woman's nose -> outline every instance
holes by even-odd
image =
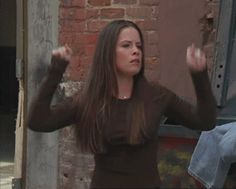
[[[140,50],[135,44],[133,47],[133,54],[139,54]]]

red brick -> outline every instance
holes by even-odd
[[[151,32],[147,32],[147,39],[146,43],[150,45],[157,44],[158,44],[159,40],[159,36],[157,31],[149,31]]]
[[[89,19],[96,19],[100,17],[99,12],[99,10],[97,9],[86,9],[86,18]]]
[[[139,1],[140,5],[151,5],[151,6],[155,5],[159,5],[160,4],[160,0],[141,0]]]
[[[75,8],[61,8],[60,11],[60,19],[76,20],[85,20],[86,16],[86,14],[85,10],[80,8],[81,9]]]
[[[85,35],[82,31],[82,33],[76,33],[74,36],[73,40],[73,44],[76,46],[80,46],[86,44],[86,40],[84,36]]]
[[[113,3],[114,4],[127,5],[132,5],[137,4],[137,0],[114,0]]]
[[[99,20],[90,20],[92,21],[88,21],[87,24],[87,30],[90,32],[100,32],[108,22],[109,21]]]
[[[66,43],[72,47],[74,47],[73,51],[78,45],[83,45],[87,42],[85,42],[84,34],[75,32],[64,32],[59,35],[63,37],[60,37],[60,42],[63,42],[63,39],[66,39],[64,40],[65,42],[63,43]],[[66,40],[68,41],[65,41]]]
[[[156,20],[150,20],[146,19],[144,20],[140,20],[136,21],[136,22],[143,31],[148,31],[153,30],[157,31],[159,26],[158,24],[158,20],[154,19]]]
[[[68,44],[72,49],[74,54],[77,55],[81,56],[86,54],[85,49],[85,45],[95,46],[97,39],[98,34],[96,33],[86,33],[68,32],[61,32],[59,36],[59,44],[61,45]]]
[[[97,39],[98,35],[97,33],[76,33],[78,34],[74,35],[74,39],[73,37],[74,43],[76,43],[78,45],[92,45],[96,44]]]
[[[71,0],[72,2],[71,1],[71,6],[85,7],[85,0]]]
[[[78,34],[74,35],[75,38],[73,39],[76,44],[79,45],[79,44],[86,45],[91,45],[96,44],[98,34],[96,33],[76,33]]]
[[[145,70],[145,74],[148,80],[151,81],[155,82],[160,81],[161,77],[161,74],[160,69],[157,65],[157,68],[154,69],[150,68],[152,69],[147,69]]]
[[[92,5],[93,6],[110,6],[111,4],[111,0],[88,0],[88,4]]]
[[[84,66],[83,66],[85,73],[86,74],[91,64],[92,64],[93,56],[89,57],[83,57],[82,56],[81,61]]]
[[[85,31],[85,22],[81,22],[70,20],[60,20],[60,32],[80,32]]]
[[[146,57],[146,62],[145,60],[146,66],[145,64],[146,68],[151,68],[158,64],[159,64],[160,61],[159,61],[158,57]]]
[[[69,79],[73,81],[81,81],[85,79],[88,73],[88,69],[91,64],[92,57],[79,57],[77,60],[75,59],[72,61],[67,70],[67,72],[66,74],[68,78]]]
[[[61,44],[70,43],[71,45],[72,40],[70,34],[71,33],[62,32],[64,33],[60,33],[59,36],[59,44]]]
[[[85,7],[85,0],[60,0],[60,6],[63,7]]]
[[[80,65],[80,59],[82,58],[74,53],[71,59],[71,63],[69,65],[69,69],[76,67],[79,65]],[[63,136],[66,137],[68,136]]]
[[[107,9],[102,9],[101,12],[101,18],[106,18],[110,19],[115,18],[120,18],[124,17],[124,9],[120,8],[105,8]]]
[[[94,52],[95,48],[95,45],[87,45],[85,48],[85,56],[89,57],[93,57]]]
[[[84,38],[85,36],[85,41],[87,45],[96,44],[98,36],[98,33],[88,33],[83,35],[85,35]]]
[[[159,54],[158,47],[157,45],[145,45],[145,55],[148,57],[158,57],[160,53]]]
[[[80,56],[78,60],[77,57],[72,57],[71,63],[69,65],[66,71],[66,74],[65,74],[68,79],[70,80],[77,81],[75,80],[79,81],[81,77],[80,78],[80,73],[82,69],[81,70],[81,65]]]
[[[151,18],[152,14],[152,8],[150,7],[140,7],[136,8],[127,8],[126,11],[127,16],[134,18],[143,18],[141,19],[146,18]]]
[[[85,56],[85,49],[83,44],[79,44],[78,42],[78,44],[73,46],[72,48],[74,56],[76,56],[80,57]],[[74,59],[73,60],[74,62]]]
[[[60,7],[69,6],[71,6],[71,0],[60,0]]]
[[[160,61],[158,57],[147,57],[146,59],[145,70],[145,74],[150,81],[155,81],[155,82],[160,80],[160,75],[161,77],[160,72],[161,74],[160,69],[161,71],[160,66]]]

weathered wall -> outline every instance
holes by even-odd
[[[57,0],[28,0],[27,3],[28,16],[27,25],[28,23],[27,32],[28,37],[27,52],[28,57],[26,61],[27,63],[26,67],[27,71],[27,99],[28,107],[32,98],[35,94],[40,82],[46,71],[47,66],[49,63],[51,54],[51,50],[57,46],[58,36],[58,4]],[[58,163],[58,132],[50,133],[47,134],[34,132],[28,129],[27,136],[26,172],[26,178],[23,188],[26,189],[57,189]]]
[[[146,74],[149,79],[162,81],[166,86],[171,88],[173,85],[175,91],[181,95],[184,91],[191,90],[191,84],[185,81],[190,79],[186,74],[187,70],[184,66],[184,55],[186,46],[192,41],[203,47],[206,51],[209,65],[212,63],[215,38],[215,27],[219,1],[217,0],[204,0],[198,1],[194,0],[190,1],[185,0],[182,4],[173,0],[127,0],[60,0],[60,25],[59,42],[61,45],[67,43],[72,47],[74,54],[72,62],[67,71],[64,79],[75,81],[82,81],[86,76],[92,57],[98,33],[105,24],[114,19],[129,19],[135,21],[141,28],[144,34],[145,39],[146,57]],[[59,188],[78,188],[83,189],[88,188],[94,164],[92,156],[77,153],[74,141],[73,132],[70,128],[62,129],[60,140],[59,171]],[[186,98],[193,99],[193,93],[190,91]],[[179,73],[173,78],[170,77],[177,70]],[[194,24],[191,23],[191,19],[194,19]],[[172,80],[177,78],[177,83]],[[182,73],[185,77],[179,77]],[[164,12],[164,10],[169,11],[173,12]],[[167,50],[170,46],[170,51]],[[196,10],[193,8],[197,6]]]
[[[159,13],[160,17],[159,30],[159,34],[160,38],[159,42],[160,48],[160,64],[159,68],[160,76],[160,82],[167,87],[172,90],[178,95],[190,101],[195,101],[195,95],[190,75],[185,61],[186,53],[186,47],[194,43],[198,47],[202,48],[209,47],[209,41],[215,39],[209,39],[209,32],[215,32],[213,31],[208,31],[212,28],[207,28],[209,23],[209,18],[213,12],[209,12],[208,7],[209,9],[210,4],[206,4],[206,0],[200,0],[196,1],[192,0],[182,0],[181,2],[173,0],[166,0],[160,2],[160,9]],[[210,56],[209,51],[207,56]]]

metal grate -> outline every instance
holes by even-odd
[[[236,85],[236,77],[232,70],[235,70],[236,64],[235,56],[236,50],[235,43],[236,13],[236,2],[233,0],[221,0],[220,5],[220,11],[219,15],[218,28],[216,44],[215,55],[215,61],[213,66],[212,85],[216,98],[218,107],[226,107],[227,101],[230,97],[228,90],[231,85]],[[232,94],[235,91],[231,91]]]

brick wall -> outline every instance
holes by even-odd
[[[217,22],[219,11],[219,0],[206,0],[206,5],[205,16],[199,20],[202,25],[202,29],[203,43],[205,54],[206,52],[208,66],[209,70],[209,73],[212,73],[212,65],[214,61],[214,54],[217,30]]]
[[[159,42],[158,23],[158,17],[159,7],[161,0],[60,0],[60,16],[59,20],[60,24],[59,43],[62,45],[66,43],[72,47],[74,53],[72,61],[65,75],[65,80],[76,81],[83,81],[86,76],[89,67],[91,63],[95,45],[98,34],[102,27],[112,20],[117,19],[128,19],[137,23],[143,31],[145,41],[146,57],[146,73],[148,77],[158,79],[159,51],[158,40]],[[72,128],[66,128],[61,131],[60,138],[59,167],[59,184],[58,188],[62,189],[71,188],[75,188],[84,189],[88,188],[94,164],[92,156],[80,154],[76,150]],[[205,48],[209,62],[213,62],[213,55],[215,35],[216,19],[218,8],[218,0],[206,0],[206,13],[204,18],[199,18],[202,28],[202,32]]]
[[[98,33],[109,21],[116,19],[129,19],[136,22],[142,28],[146,43],[146,47],[147,63],[151,65],[150,67],[158,64],[158,50],[156,50],[158,45],[158,10],[159,0],[60,0],[60,35],[59,42],[61,45],[66,43],[70,45],[74,51],[74,55],[72,63],[70,66],[66,75],[70,80],[83,80],[86,75],[89,66],[91,62]]]

